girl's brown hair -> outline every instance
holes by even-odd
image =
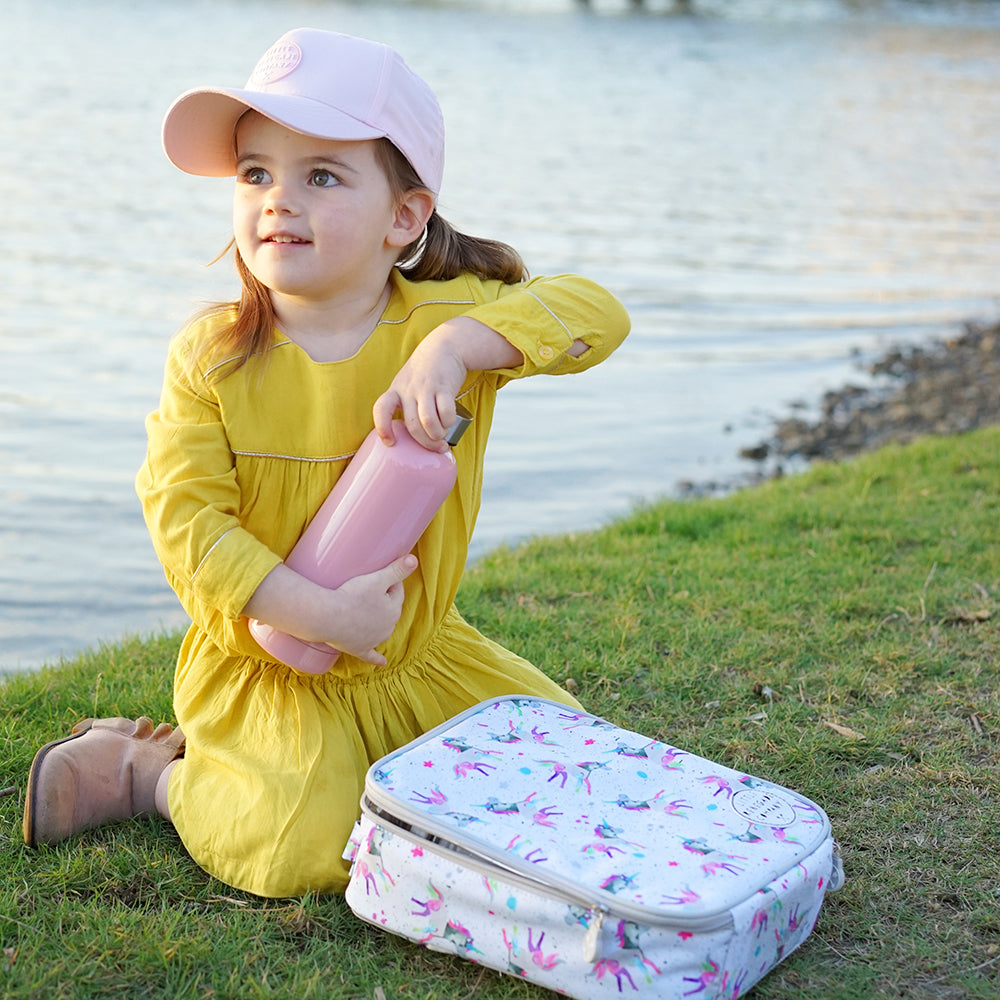
[[[410,280],[448,280],[468,272],[482,279],[514,284],[526,279],[528,275],[522,259],[515,249],[501,242],[468,236],[454,229],[435,208],[420,239],[402,249],[397,266],[402,274]],[[263,355],[271,343],[276,320],[269,292],[252,274],[232,240],[219,259],[232,247],[242,288],[239,301],[211,306],[202,313],[202,317],[230,314],[232,318],[218,327],[199,353],[200,357],[207,354],[227,360],[217,371],[219,377],[234,373],[256,355]],[[376,141],[375,156],[389,183],[392,195],[398,204],[412,189],[424,187],[408,160],[387,138]]]

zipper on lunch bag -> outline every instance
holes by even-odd
[[[615,900],[613,908],[557,877],[542,879],[462,846],[447,836],[429,831],[423,826],[410,822],[381,807],[366,794],[362,801],[362,810],[370,820],[396,834],[419,839],[421,844],[444,857],[463,857],[470,867],[485,875],[503,878],[515,885],[539,895],[555,898],[569,906],[576,906],[599,915],[598,925],[607,917],[615,917],[648,926],[667,927],[695,931],[711,931],[732,926],[732,916],[728,910],[721,914],[698,918],[689,918],[681,922],[668,920],[643,907]],[[588,926],[588,937],[592,938],[589,945],[585,942],[585,950],[596,951],[600,928],[592,932]]]

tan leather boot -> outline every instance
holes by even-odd
[[[23,827],[25,842],[31,846],[57,843],[76,833],[111,821],[156,812],[154,797],[157,780],[166,766],[183,752],[184,734],[165,723],[155,727],[149,718],[141,717],[135,720],[121,718],[87,719],[75,725],[70,735],[47,744],[38,751],[29,770]]]

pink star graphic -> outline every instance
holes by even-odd
[[[430,768],[434,767],[434,762],[429,760],[423,763],[424,768]]]
[[[423,852],[421,847],[417,846],[411,850],[411,856],[416,857],[423,857]]]

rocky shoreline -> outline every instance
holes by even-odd
[[[1000,423],[1000,325],[967,323],[958,335],[923,346],[892,349],[864,369],[871,378],[866,386],[848,385],[824,394],[820,402],[818,419],[806,420],[794,415],[776,420],[772,434],[754,446],[741,449],[739,456],[753,463],[755,469],[746,476],[747,484],[784,475],[789,469],[817,460],[840,460],[891,443],[903,443],[927,434],[945,435],[966,432],[985,425]],[[688,495],[719,492],[719,485],[682,483],[681,490]]]
[[[799,456],[806,459],[841,459],[892,442],[903,443],[921,435],[962,433],[987,424],[1000,422],[1000,325],[988,327],[967,324],[958,336],[923,347],[891,350],[866,369],[875,380],[872,386],[863,388],[849,385],[823,395],[820,418],[812,423],[794,417],[779,420],[772,438],[742,457]]]

